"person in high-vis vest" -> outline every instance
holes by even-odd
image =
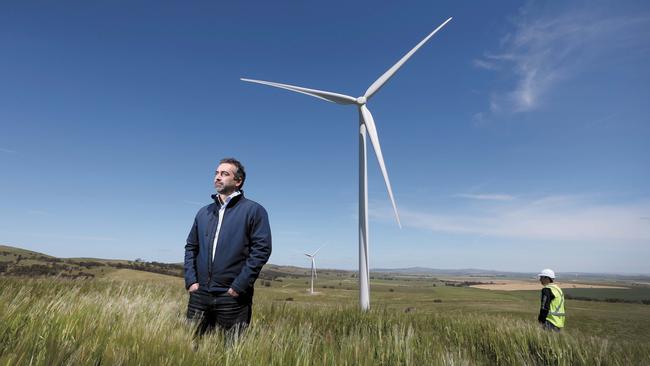
[[[554,283],[555,277],[554,271],[550,269],[544,269],[538,275],[540,282],[544,287],[541,294],[541,306],[538,320],[545,329],[552,330],[558,332],[565,326],[565,308],[564,295],[560,287]]]

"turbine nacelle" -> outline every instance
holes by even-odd
[[[365,105],[367,102],[367,98],[365,96],[361,96],[356,99],[356,104],[360,105],[358,106]]]

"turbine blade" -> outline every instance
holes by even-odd
[[[365,99],[369,99],[385,84],[414,53],[423,45],[436,33],[450,21],[451,21],[452,17],[450,17],[443,23],[439,26],[405,55],[394,65],[376,80],[367,90],[364,95]]]
[[[291,85],[265,81],[243,78],[239,79],[248,82],[261,84],[275,87],[280,88],[315,97],[320,99],[339,104],[356,104],[356,98],[342,94],[312,89],[296,86]]]
[[[325,244],[323,245],[316,250],[312,255],[313,256],[315,256],[318,252],[319,251],[327,244]]]
[[[313,264],[314,277],[317,278],[317,273],[316,268],[315,259],[312,258],[312,263],[313,261],[312,266]]]
[[[385,182],[389,197],[390,198],[399,227],[401,228],[401,223],[389,180],[382,153],[374,120],[370,112],[365,105],[360,105],[360,116],[367,129],[368,135],[369,136],[375,152]]]

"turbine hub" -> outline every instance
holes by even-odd
[[[366,97],[362,96],[356,99],[356,103],[359,105],[363,105],[367,103]]]

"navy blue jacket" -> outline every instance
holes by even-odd
[[[216,194],[211,197],[216,201],[200,209],[196,216],[186,242],[184,266],[185,270],[185,284],[187,289],[194,283],[199,283],[200,288],[213,292],[223,292],[231,288],[241,294],[253,295],[253,286],[263,266],[270,257],[272,244],[270,227],[266,210],[259,204],[245,198],[243,193],[232,198],[226,206],[219,235],[214,261],[212,261],[212,248],[219,217],[219,210],[221,206]]]

